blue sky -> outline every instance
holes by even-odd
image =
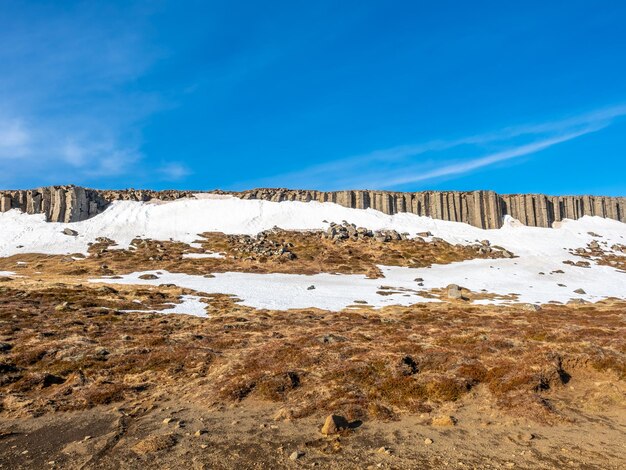
[[[70,183],[102,188],[141,187],[145,188],[240,189],[260,186],[323,189],[458,190],[491,189],[504,193],[526,192],[626,195],[626,3],[613,1],[356,1],[214,1],[94,2],[2,0],[0,8],[0,188],[21,188]]]

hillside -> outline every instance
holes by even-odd
[[[164,197],[128,192],[114,194],[94,193],[104,202],[79,220],[57,222],[39,205],[0,212],[0,462],[8,468],[129,468],[178,466],[183,458],[193,468],[298,468],[416,468],[466,467],[475,468],[620,468],[626,420],[626,344],[623,321],[626,310],[626,223],[590,215],[553,222],[552,228],[527,226],[507,214],[491,229],[404,212],[390,214],[328,202],[270,201],[256,195],[161,193]],[[335,416],[336,429],[321,428],[330,414]],[[61,217],[55,204],[46,208]],[[74,195],[79,188],[62,189]]]

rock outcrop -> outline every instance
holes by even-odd
[[[585,215],[598,216],[626,222],[626,197],[585,196],[548,196],[540,194],[526,194],[500,195],[492,191],[473,191],[467,192],[447,191],[401,192],[357,190],[328,192],[312,190],[292,190],[280,189],[257,189],[240,192],[213,191],[219,194],[227,194],[246,199],[259,199],[273,201],[331,202],[350,208],[364,209],[371,208],[387,214],[407,212],[436,219],[460,222],[487,229],[500,228],[505,215],[509,215],[528,226],[551,227],[553,223],[566,218],[577,219]],[[197,192],[172,190],[160,191],[127,189],[123,190],[95,190],[72,186],[55,186],[30,190],[0,191],[0,213],[16,208],[30,214],[43,213],[48,221],[61,222],[73,222],[87,219],[103,211],[110,202],[118,200],[147,201],[152,200],[173,200],[185,197],[191,197]]]
[[[437,219],[467,223],[477,227],[488,229],[501,227],[504,216],[509,215],[528,226],[551,227],[553,222],[565,219],[577,219],[585,215],[600,216],[626,222],[626,197],[585,196],[548,196],[540,194],[526,194],[500,195],[492,191],[476,191],[466,192],[448,191],[400,192],[355,190],[330,192],[280,189],[256,189],[235,194],[245,199],[261,199],[273,201],[308,201],[331,202],[347,207],[362,209],[371,208],[389,214],[408,212]]]
[[[29,214],[45,214],[46,220],[57,222],[75,222],[87,219],[103,211],[110,202],[101,196],[99,191],[73,186],[52,186],[29,190],[0,191],[0,212],[5,212],[12,209],[18,209]]]

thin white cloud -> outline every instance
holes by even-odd
[[[590,133],[600,129],[596,128],[588,128],[590,129],[564,135],[556,138],[547,139],[513,148],[478,158],[454,164],[446,165],[424,173],[415,173],[404,176],[385,180],[385,186],[396,186],[411,183],[430,180],[438,178],[463,174],[484,167],[508,160],[532,154],[556,145]]]
[[[173,181],[180,180],[192,173],[190,171],[186,166],[181,163],[177,162],[172,162],[162,166],[157,170],[164,180]]]
[[[22,121],[17,119],[0,119],[0,158],[4,158],[8,159],[19,158],[23,156],[28,152],[30,137]]]
[[[447,177],[454,177],[504,161],[535,153],[547,148],[602,129],[608,126],[617,118],[626,115],[626,105],[619,105],[544,123],[508,127],[495,132],[479,134],[448,140],[434,140],[419,144],[398,146],[341,159],[256,181],[253,185],[289,187],[322,187],[335,189],[358,188],[386,188]],[[475,154],[491,145],[497,145],[505,149],[470,159],[450,161],[449,151],[467,147]],[[431,158],[415,159],[427,155]]]

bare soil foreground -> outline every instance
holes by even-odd
[[[0,269],[17,273],[0,278],[0,469],[66,469],[395,468],[528,468],[617,469],[626,467],[626,302],[611,298],[597,303],[481,305],[469,301],[489,298],[489,293],[465,292],[453,299],[434,289],[430,294],[444,302],[374,308],[357,303],[337,313],[311,308],[278,312],[242,306],[234,297],[186,290],[174,285],[144,286],[95,284],[88,279],[157,269],[206,275],[222,271],[303,273],[336,272],[380,276],[376,265],[419,266],[472,259],[515,256],[503,250],[451,245],[442,241],[392,240],[384,243],[371,239],[338,244],[314,234],[272,234],[263,242],[206,233],[199,249],[180,243],[137,240],[129,250],[115,250],[110,239],[92,245],[89,257],[24,254],[0,260]],[[206,304],[206,317],[157,313],[187,294],[199,295]],[[225,253],[224,259],[183,257],[195,250]]]

